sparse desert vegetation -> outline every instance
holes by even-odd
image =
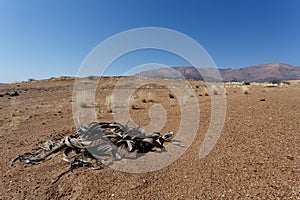
[[[137,89],[131,96],[128,103],[130,108],[133,109],[140,109],[142,107],[141,103],[145,104],[150,103],[156,102],[155,101],[155,95],[152,91],[151,89],[147,88],[139,88],[141,89]]]
[[[129,104],[131,109],[139,109],[138,102],[138,100],[136,99],[131,99]]]
[[[209,92],[207,88],[204,88],[204,94],[205,96],[209,96]]]
[[[112,112],[112,106],[113,96],[111,95],[109,95],[105,97],[105,105],[108,112]]]
[[[143,103],[154,102],[155,96],[153,92],[152,93],[151,89],[147,88],[149,89],[139,89],[136,97],[137,99],[141,99],[141,100]]]
[[[218,95],[218,91],[216,86],[214,85],[212,86],[211,87],[212,91],[214,95]]]
[[[241,87],[242,90],[244,94],[249,94],[249,87],[245,85]]]
[[[153,1],[139,0],[115,1],[93,0],[89,1],[55,0],[0,0],[0,112],[0,200],[196,200],[300,200],[300,0],[250,0],[246,1],[228,0]]]
[[[189,199],[217,199],[222,197],[230,199],[263,198],[295,199],[299,198],[299,134],[300,130],[299,126],[300,110],[299,106],[300,83],[295,81],[286,87],[266,87],[265,83],[251,83],[249,95],[245,95],[242,85],[226,83],[227,101],[226,121],[222,130],[222,134],[213,150],[203,159],[198,158],[199,148],[211,122],[211,98],[204,97],[209,95],[206,87],[196,88],[181,88],[185,90],[191,89],[197,94],[203,94],[196,96],[201,112],[199,126],[193,143],[183,155],[176,161],[163,169],[145,174],[131,174],[118,171],[106,166],[101,170],[89,170],[84,168],[74,169],[72,173],[62,177],[56,184],[50,184],[50,180],[67,169],[67,165],[63,164],[59,156],[38,165],[25,165],[18,163],[10,168],[10,161],[20,153],[27,152],[37,147],[40,142],[49,140],[58,134],[72,135],[76,130],[72,113],[72,80],[64,80],[53,79],[45,81],[35,81],[1,85],[1,94],[19,92],[18,96],[2,95],[0,103],[1,122],[0,131],[0,145],[3,150],[0,154],[3,162],[0,163],[2,180],[0,199],[46,199],[57,199],[91,198],[108,199],[114,197],[122,199],[139,197],[149,199],[154,196],[158,196],[175,199],[183,197]],[[180,103],[184,106],[177,98],[172,98],[172,91],[158,86],[137,89],[126,106],[129,110],[131,120],[141,127],[146,126],[151,122],[149,111],[153,105],[160,104],[165,108],[167,117],[166,122],[161,132],[178,131],[180,125],[181,115]],[[105,111],[98,114],[98,120],[112,122],[116,113],[111,112],[113,86],[118,82],[119,78],[103,78],[96,95],[96,104],[91,101],[84,101],[80,106],[84,107],[95,106],[98,110]],[[176,86],[176,80],[157,79],[156,81],[164,81]],[[200,85],[198,81],[191,80],[191,85]],[[129,83],[134,78],[127,77]],[[192,98],[188,95],[186,99]]]

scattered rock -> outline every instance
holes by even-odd
[[[260,99],[260,101],[266,101],[265,98],[261,98],[263,99]]]
[[[7,92],[3,94],[0,94],[0,97],[9,96],[10,97],[19,96],[19,93],[16,91],[15,91],[11,93]]]
[[[15,91],[9,95],[12,97],[15,96],[19,96],[19,93],[16,91]]]
[[[29,120],[33,117],[30,115],[26,117],[26,120]]]
[[[292,156],[287,155],[286,158],[290,160],[294,160],[294,157]]]

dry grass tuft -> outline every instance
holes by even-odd
[[[129,104],[131,109],[139,109],[138,103],[138,99],[132,98],[130,98],[130,100]]]
[[[207,88],[204,88],[204,94],[205,96],[209,96],[209,93]]]
[[[105,105],[106,107],[108,112],[112,112],[112,104],[113,96],[111,95],[107,96],[106,97],[105,101]]]
[[[211,88],[213,92],[214,95],[218,95],[218,93],[217,89],[215,85],[214,84]]]
[[[130,107],[130,108],[136,110],[140,108],[137,106],[138,105],[133,102],[131,102]]]
[[[242,90],[244,94],[249,94],[249,88],[248,87],[244,85],[244,86],[241,87]]]
[[[155,96],[153,92],[149,89],[140,89],[142,90],[138,90],[138,92],[134,95],[134,99],[141,99],[141,102],[146,103],[150,102],[154,102]]]
[[[131,96],[129,102],[130,100],[129,105],[131,109],[139,109],[138,103],[140,102],[145,103],[154,102],[155,96],[151,89],[146,88],[146,89],[143,88],[138,90]]]

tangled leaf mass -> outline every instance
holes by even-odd
[[[116,122],[112,123],[102,122],[93,122],[87,127],[82,127],[77,131],[75,136],[60,136],[60,141],[55,141],[49,140],[44,143],[35,151],[19,155],[10,162],[12,167],[17,160],[27,164],[36,164],[49,159],[63,152],[63,160],[70,164],[69,169],[59,175],[52,183],[54,183],[59,180],[61,176],[74,169],[80,167],[88,167],[91,169],[102,169],[102,167],[94,167],[99,161],[103,164],[108,165],[115,161],[125,158],[129,158],[133,159],[137,158],[138,153],[145,153],[159,149],[164,150],[164,142],[170,142],[176,145],[185,146],[172,139],[174,132],[168,132],[162,135],[158,132],[156,132],[149,134],[145,133],[142,129],[129,127]]]

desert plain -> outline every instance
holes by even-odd
[[[101,170],[92,170],[83,167],[74,170],[61,177],[56,183],[50,183],[52,179],[68,168],[68,164],[62,161],[61,154],[42,163],[33,165],[17,162],[11,168],[10,163],[13,158],[20,154],[31,151],[43,142],[53,138],[57,132],[67,135],[73,135],[76,130],[72,108],[74,101],[72,97],[73,91],[74,79],[65,77],[46,80],[30,81],[6,84],[0,84],[0,120],[0,174],[1,178],[0,189],[0,199],[154,199],[300,199],[300,82],[294,80],[288,85],[277,87],[268,87],[263,84],[252,84],[246,88],[238,84],[226,84],[226,116],[220,137],[211,152],[203,158],[199,158],[199,150],[211,122],[211,96],[220,94],[206,94],[205,84],[199,81],[189,80],[190,88],[194,94],[189,98],[197,98],[200,110],[200,119],[196,135],[191,144],[180,158],[166,167],[155,171],[143,173],[129,173],[116,170],[106,166]],[[181,109],[177,97],[172,95],[169,89],[152,84],[137,89],[133,102],[129,103],[128,108],[131,120],[141,127],[145,126],[150,123],[149,110],[155,103],[164,107],[167,117],[162,132],[171,131],[176,132],[180,123]],[[98,121],[114,122],[114,112],[110,109],[107,97],[111,95],[120,77],[101,78],[96,94],[95,102],[90,105],[80,104],[88,109],[91,105],[95,110]],[[126,77],[127,84],[133,80],[143,82],[142,78]],[[168,80],[156,78],[154,82],[161,83]],[[16,91],[18,95],[11,95]]]

